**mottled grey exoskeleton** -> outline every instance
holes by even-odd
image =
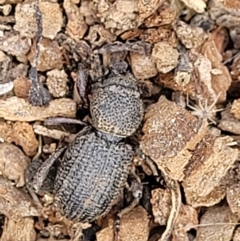
[[[56,159],[60,160],[60,164],[57,170],[54,186],[55,205],[62,215],[74,221],[85,222],[91,222],[102,216],[107,214],[118,199],[130,173],[134,156],[134,151],[131,145],[125,143],[125,137],[131,136],[139,126],[143,117],[143,105],[138,88],[138,81],[131,74],[127,73],[126,75],[112,74],[105,78],[101,81],[94,84],[92,90],[92,97],[90,103],[90,108],[92,119],[92,126],[87,126],[78,134],[73,142],[69,144],[62,158],[58,158],[65,149],[61,149],[52,157],[45,161],[33,179],[32,186],[38,192],[44,180],[48,173],[49,169]],[[138,200],[141,196],[141,190],[133,193]]]

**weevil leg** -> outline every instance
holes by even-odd
[[[54,163],[61,155],[65,150],[68,147],[61,147],[54,153],[45,161],[43,163],[39,168],[35,174],[31,183],[31,187],[33,188],[35,192],[38,192],[42,186],[44,181],[46,178],[51,168]],[[36,160],[32,162],[29,168],[35,164],[37,160]]]
[[[154,161],[150,158],[149,158],[140,150],[139,146],[135,145],[134,144],[134,149],[136,154],[143,160],[144,160],[152,172],[153,175],[156,179],[158,183],[160,179],[159,175],[159,172]]]
[[[77,124],[85,126],[87,125],[87,123],[83,121],[71,118],[65,117],[50,117],[52,118],[48,118],[44,120],[44,125],[53,125],[70,124]]]
[[[89,70],[86,69],[83,64],[79,64],[78,67],[78,75],[75,83],[76,85],[77,90],[80,97],[82,101],[83,105],[83,107],[87,107],[89,106],[89,102],[87,97],[88,91],[88,85],[89,73],[88,75]]]
[[[37,0],[37,4],[35,6],[35,11],[37,27],[36,40],[36,53],[33,60],[29,73],[29,78],[31,82],[31,86],[30,88],[28,100],[30,104],[38,106],[41,106],[49,104],[50,100],[50,94],[47,89],[43,87],[42,83],[39,82],[37,69],[39,56],[40,52],[40,42],[42,38],[42,14],[39,8],[39,0]]]
[[[116,216],[115,226],[114,235],[114,241],[118,241],[120,240],[119,235],[120,227],[120,223],[121,217],[125,214],[129,212],[138,205],[140,200],[142,196],[143,190],[143,186],[142,186],[140,178],[133,172],[131,172],[130,176],[131,180],[131,184],[130,189],[133,195],[133,199],[131,203],[126,207],[118,212]]]

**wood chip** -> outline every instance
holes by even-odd
[[[240,120],[240,99],[235,99],[237,100],[234,100],[231,108],[230,113],[232,113],[236,118]]]
[[[132,70],[135,77],[140,80],[148,79],[157,75],[158,72],[155,65],[150,56],[138,54],[139,53],[132,53],[130,54]]]
[[[84,21],[84,18],[80,11],[79,7],[70,0],[64,0],[63,6],[65,11],[67,15],[67,19],[68,19],[66,30],[70,37],[76,40],[82,39],[88,28],[88,27]]]
[[[149,220],[148,215],[144,208],[140,206],[139,206],[128,213],[126,213],[121,219],[121,223],[119,235],[121,240],[134,241],[146,241],[148,240],[149,230],[148,223],[149,225]],[[111,220],[107,228],[103,229],[97,233],[97,241],[113,240],[113,226],[114,228],[113,220]]]
[[[11,144],[5,143],[0,143],[0,170],[3,176],[9,180],[14,180],[15,182],[17,187],[22,187],[25,183],[25,178],[24,174],[25,170],[30,162],[30,159],[17,147]]]
[[[202,53],[205,57],[209,59],[211,63],[211,69],[214,70],[219,70],[217,71],[211,71],[211,84],[210,82],[211,87],[214,91],[216,96],[220,93],[220,95],[218,99],[218,103],[220,103],[226,100],[226,93],[230,86],[232,82],[232,80],[229,71],[226,66],[222,63],[222,57],[218,50],[214,41],[210,39],[209,41],[205,42],[203,46],[202,47]],[[211,91],[210,94],[211,96]]]
[[[146,155],[147,155],[155,161],[160,169],[170,177],[176,180],[183,180],[185,167],[190,159],[192,154],[189,150],[193,150],[196,145],[200,141],[207,131],[207,124],[205,121],[199,120],[184,109],[173,102],[169,101],[163,96],[161,96],[156,104],[151,105],[148,109],[145,115],[145,122],[143,128],[144,135],[140,143],[140,147]]]
[[[53,69],[62,69],[63,65],[62,55],[60,47],[57,41],[51,41],[50,39],[46,38],[42,38],[39,44],[40,46],[40,50],[38,63],[37,68],[38,71],[45,71]],[[31,50],[27,57],[28,57],[28,60],[32,63],[33,60],[35,55],[36,49],[36,44],[33,44],[31,48]]]
[[[214,206],[207,209],[207,210],[203,215],[200,220],[200,224],[204,225],[203,227],[199,227],[197,231],[197,236],[195,240],[198,241],[214,241],[219,240],[230,241],[232,237],[235,227],[236,226],[231,223],[236,223],[238,220],[238,216],[233,214],[228,206]]]
[[[184,22],[179,20],[174,25],[174,29],[177,35],[177,36],[181,41],[184,46],[188,49],[190,49],[195,48],[199,46],[206,40],[208,36],[206,32],[202,29],[204,28],[189,25]]]
[[[23,122],[8,123],[4,122],[0,122],[0,137],[5,141],[9,143],[14,143],[22,147],[24,151],[28,156],[32,156],[36,153],[38,146],[38,142],[33,131],[33,127],[29,123]]]
[[[154,222],[158,223],[160,225],[166,225],[170,213],[172,201],[171,198],[171,194],[170,190],[166,189],[166,190],[158,188],[153,190],[152,193],[150,201],[152,205],[152,210],[154,218]]]
[[[47,38],[54,39],[59,31],[60,31],[63,23],[62,9],[60,7],[58,3],[54,3],[49,1],[41,1],[39,4],[40,11],[42,12],[42,19],[43,31],[42,35]]]
[[[193,228],[193,230],[198,223],[198,214],[196,210],[192,207],[188,205],[184,205],[182,204],[178,215],[173,233],[173,236],[172,241],[189,241],[187,231],[188,231]]]
[[[227,172],[232,166],[238,156],[238,150],[230,147],[229,146],[233,140],[230,136],[219,137],[215,137],[209,134],[199,143],[194,151],[188,166],[186,168],[186,175],[183,181],[183,185],[186,198],[188,203],[195,207],[196,207],[195,201],[199,198],[205,197],[211,193],[215,187],[219,186],[221,180],[227,173]]]
[[[6,218],[4,223],[3,232],[0,241],[10,241],[14,240],[21,241],[35,241],[36,239],[36,233],[34,227],[34,220],[31,218],[24,218],[17,222],[16,222],[13,220]]]
[[[49,92],[54,96],[52,97],[66,97],[69,88],[68,88],[67,84],[69,80],[68,81],[68,77],[64,70],[53,69],[55,70],[48,71],[47,74],[48,77],[46,81],[46,84],[48,87]]]
[[[8,181],[1,177],[0,178],[0,211],[10,219],[16,221],[20,221],[23,217],[34,216],[38,216],[39,214],[38,210],[34,207],[30,198],[26,193],[19,189],[13,186],[11,182]]]
[[[14,29],[20,32],[21,36],[26,36],[32,38],[34,37],[37,31],[37,28],[35,16],[35,10],[34,6],[35,2],[31,0],[26,2],[17,4],[15,14],[16,23],[14,27]],[[60,31],[63,21],[62,12],[58,3],[52,3],[48,1],[42,1],[39,3],[40,7],[41,12],[42,10],[43,26],[43,36],[47,38],[54,39],[54,38],[59,30]]]
[[[219,123],[218,126],[221,130],[236,134],[236,135],[240,135],[240,120],[235,117],[230,111],[231,111],[231,106],[228,106],[225,110],[221,112],[221,118]]]
[[[144,21],[147,18],[153,14],[164,2],[164,0],[151,0],[147,2],[143,0],[138,0],[137,2],[139,14],[138,16],[138,20],[140,23]]]
[[[178,64],[179,53],[178,53],[177,49],[172,47],[169,43],[165,42],[159,42],[154,45],[152,52],[152,58],[153,60],[156,64],[158,71],[162,73],[167,73],[174,69]]]
[[[240,206],[239,199],[240,191],[240,187],[239,183],[235,183],[235,184],[230,185],[227,189],[226,195],[227,201],[232,212],[238,215],[239,218],[240,216]]]
[[[26,100],[16,97],[12,97],[5,100],[0,100],[0,117],[6,119],[4,120],[19,121],[24,121],[29,122],[39,120],[43,120],[50,117],[64,116],[65,117],[75,117],[76,111],[76,104],[73,100],[65,98],[56,99],[51,101],[48,107],[42,107],[32,106],[28,104]]]
[[[17,97],[22,98],[27,98],[28,96],[31,85],[30,81],[29,80],[29,79],[23,76],[16,78],[13,83],[14,83],[14,92]]]
[[[194,194],[196,193],[191,193],[191,195],[188,195],[188,197],[187,202],[192,205],[191,206],[195,208],[200,207],[209,207],[214,205],[218,203],[225,197],[226,193],[226,188],[225,184],[224,186],[218,185],[220,186],[215,187],[208,195],[204,196],[198,196]]]

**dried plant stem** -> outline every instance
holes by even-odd
[[[181,197],[180,186],[178,182],[178,181],[171,179],[164,174],[164,179],[166,182],[167,187],[169,188],[171,192],[172,204],[170,214],[167,222],[167,226],[164,232],[161,237],[158,241],[169,241],[171,236],[174,229],[175,224],[180,210],[181,204]]]
[[[42,83],[39,82],[37,69],[40,52],[40,44],[42,37],[42,14],[39,8],[39,0],[37,0],[35,7],[36,13],[35,11],[37,27],[36,40],[36,50],[34,58],[32,62],[29,74],[29,78],[31,82],[31,86],[28,100],[32,105],[41,106],[49,104],[50,100],[50,95],[47,89],[43,87]]]

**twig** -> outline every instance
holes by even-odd
[[[32,62],[29,74],[29,77],[31,84],[28,101],[33,105],[39,106],[48,105],[50,101],[50,94],[47,89],[43,87],[42,83],[39,82],[37,69],[40,51],[40,44],[42,37],[42,14],[39,8],[39,0],[37,0],[37,5],[36,3],[35,8],[36,12],[35,13],[37,26],[36,41],[36,50],[34,58]]]

